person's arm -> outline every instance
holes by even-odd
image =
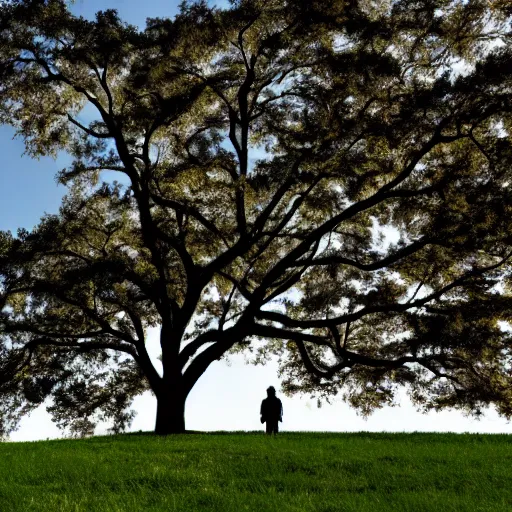
[[[266,421],[265,416],[265,408],[266,410],[265,404],[265,400],[263,400],[261,404],[260,411],[260,417],[261,423],[264,423]]]
[[[279,419],[282,423],[283,412],[283,408],[281,400],[279,401],[280,405],[280,417]]]

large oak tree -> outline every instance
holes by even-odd
[[[175,19],[149,19],[143,32],[122,22],[115,11],[99,12],[93,22],[72,15],[62,0],[21,0],[2,5],[0,13],[0,121],[13,125],[34,157],[68,151],[74,162],[58,176],[70,188],[58,215],[46,215],[34,231],[0,235],[0,369],[1,431],[7,434],[23,414],[47,399],[56,422],[76,433],[89,432],[97,419],[108,419],[118,431],[130,424],[132,398],[150,388],[158,400],[156,433],[183,432],[186,396],[212,362],[234,351],[252,351],[256,362],[275,354],[280,358],[285,392],[309,392],[323,399],[338,393],[364,413],[393,402],[394,391],[404,385],[417,405],[424,408],[457,407],[476,413],[491,403],[508,418],[512,413],[511,337],[501,323],[510,319],[512,108],[512,11],[507,0],[236,0],[225,10],[211,8],[204,2],[184,3]],[[159,325],[163,376],[154,368],[146,349],[147,328]],[[106,180],[105,170],[118,174],[118,181]]]

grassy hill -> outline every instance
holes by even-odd
[[[504,435],[284,433],[273,439],[258,433],[210,433],[157,438],[151,435],[131,435],[26,443],[0,443],[0,511],[146,512],[151,511],[234,511],[282,512],[301,511],[322,512],[355,511],[359,512],[408,511],[512,511],[512,437]]]

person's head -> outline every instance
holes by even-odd
[[[275,397],[276,393],[275,387],[271,386],[267,388],[267,396],[270,397]]]

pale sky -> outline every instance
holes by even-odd
[[[367,431],[408,432],[416,431],[509,433],[512,429],[509,422],[490,410],[482,420],[470,419],[455,411],[423,414],[416,411],[404,395],[400,407],[386,408],[376,412],[366,421],[347,405],[338,400],[319,409],[315,400],[307,396],[288,398],[281,395],[276,362],[271,360],[266,366],[245,365],[243,356],[232,356],[230,365],[223,361],[213,363],[192,391],[187,402],[186,417],[186,429],[207,431],[224,430],[263,430],[259,418],[259,407],[269,385],[275,385],[284,407],[284,421],[281,426],[282,430],[295,431]],[[0,229],[15,231],[17,227],[31,228],[44,212],[56,213],[64,190],[55,184],[54,173],[66,165],[67,157],[62,154],[56,162],[50,159],[32,160],[26,157],[20,158],[24,148],[20,140],[12,140],[13,131],[9,128],[0,126],[0,146],[3,156],[0,172]],[[119,10],[122,18],[132,23],[141,25],[146,17],[173,15],[176,11],[176,1],[150,0],[143,2],[132,0],[89,0],[76,2],[71,9],[90,18],[97,9],[115,8]],[[23,420],[18,431],[12,434],[11,441],[23,441],[62,437],[42,406]],[[148,393],[135,400],[134,405],[137,415],[130,430],[153,430],[156,412],[156,399]],[[149,337],[149,351],[158,366],[158,331],[153,329]],[[97,434],[105,433],[104,426],[97,429]]]

